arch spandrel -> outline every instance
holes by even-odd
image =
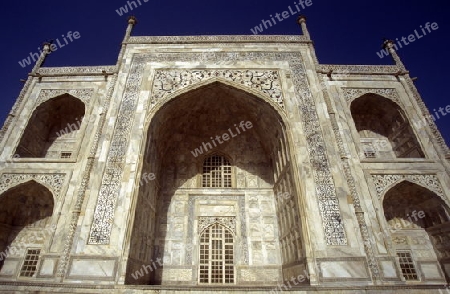
[[[236,235],[236,218],[234,217],[217,217],[213,216],[211,217],[199,217],[198,224],[198,235],[202,235],[204,231],[214,224],[217,224],[222,226],[228,230],[234,235]]]
[[[0,195],[8,191],[13,188],[25,183],[32,181],[43,186],[49,190],[53,195],[55,202],[61,198],[61,194],[62,186],[64,182],[66,175],[64,174],[17,174],[7,173],[0,176]]]
[[[399,107],[403,108],[400,102],[400,97],[396,89],[392,88],[343,88],[342,90],[345,99],[349,105],[354,101],[359,98],[365,95],[376,95],[391,100],[399,105]]]
[[[235,88],[241,90],[262,100],[270,105],[277,113],[285,118],[285,108],[281,85],[278,71],[270,70],[241,71],[225,70],[158,70],[155,74],[155,78],[153,82],[153,89],[150,104],[150,111],[147,117],[146,121],[167,103],[177,97],[197,89],[217,83]],[[264,82],[257,83],[251,81],[253,77],[258,74],[262,76]],[[236,77],[233,73],[241,72]],[[182,78],[189,80],[183,82]],[[242,74],[242,72],[247,72],[247,74]],[[173,78],[177,76],[181,78]]]
[[[416,184],[433,192],[437,195],[450,207],[449,202],[444,193],[441,185],[437,176],[436,175],[414,174],[407,175],[397,174],[388,174],[384,175],[378,174],[373,174],[372,179],[375,185],[378,199],[382,202],[387,192],[402,182],[406,181],[411,183]]]
[[[73,98],[78,99],[87,105],[90,103],[92,95],[93,95],[94,91],[94,89],[90,88],[86,88],[88,89],[42,89],[39,94],[36,100],[36,106],[37,106],[45,102],[55,98],[61,97],[65,95],[69,95]]]

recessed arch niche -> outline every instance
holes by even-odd
[[[237,223],[236,246],[234,264],[237,274],[236,284],[252,283],[243,279],[240,271],[244,269],[262,277],[265,281],[256,281],[255,284],[266,283],[273,284],[296,273],[301,274],[305,269],[305,254],[298,205],[298,197],[293,179],[293,170],[286,125],[277,110],[263,99],[238,88],[218,82],[213,82],[180,94],[163,105],[152,117],[148,128],[140,175],[155,173],[155,179],[140,186],[136,196],[136,207],[128,257],[126,279],[126,284],[171,284],[171,276],[177,276],[177,284],[198,284],[199,244],[198,218],[219,216],[235,218]],[[204,188],[199,182],[204,158],[214,154],[222,154],[232,162],[235,182],[232,187]],[[141,277],[131,276],[150,262],[162,262],[161,266]],[[263,277],[271,275],[270,280]]]
[[[424,154],[415,134],[407,117],[404,112],[398,104],[389,99],[373,93],[368,93],[352,101],[350,109],[356,129],[360,138],[361,148],[366,157],[371,158],[423,158]]]
[[[385,194],[383,200],[383,207],[384,215],[388,224],[393,245],[395,252],[401,252],[408,251],[412,253],[412,258],[416,264],[431,264],[435,263],[445,275],[448,281],[449,276],[448,269],[450,265],[450,244],[448,241],[450,238],[450,210],[447,204],[434,192],[424,187],[410,181],[404,180],[390,188]],[[418,265],[417,270],[421,270]],[[436,279],[440,277],[432,277]],[[430,270],[427,272],[434,272]]]
[[[16,154],[21,158],[65,158],[74,151],[78,132],[85,114],[85,104],[79,99],[67,93],[48,100],[40,104],[33,112],[21,137],[18,145],[16,149]]]
[[[0,272],[5,264],[9,262],[8,258],[18,259],[23,259],[26,253],[26,249],[30,247],[34,248],[43,249],[47,244],[52,234],[51,220],[54,208],[54,199],[53,195],[47,188],[33,180],[31,180],[9,189],[0,195],[0,252],[7,253],[6,259],[0,260]]]

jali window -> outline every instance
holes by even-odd
[[[24,262],[20,271],[20,276],[23,277],[32,277],[36,274],[37,266],[39,259],[41,250],[39,249],[28,249],[25,257]]]
[[[233,236],[231,232],[222,225],[215,223],[204,230],[200,238],[200,263],[199,282],[203,284],[234,284],[234,251]]]
[[[203,165],[202,182],[202,187],[232,187],[232,168],[229,160],[222,156],[216,155],[209,157],[205,160]]]
[[[399,261],[402,273],[405,280],[418,280],[418,277],[414,263],[410,252],[401,252],[401,251],[396,253],[399,258]]]

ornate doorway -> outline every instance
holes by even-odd
[[[217,223],[216,223],[206,228],[201,234],[200,239],[200,250],[199,283],[204,284],[234,284],[235,271],[234,266],[234,240],[232,232],[223,226]]]

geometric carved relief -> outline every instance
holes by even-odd
[[[38,69],[38,73],[42,75],[71,75],[71,74],[75,75],[90,74],[94,73],[95,74],[102,74],[102,71],[110,73],[110,72],[114,72],[116,70],[116,66],[87,66],[75,67],[72,66],[68,67],[45,67]]]
[[[51,190],[56,199],[59,199],[61,190],[65,179],[66,174],[21,174],[5,173],[0,176],[0,194],[15,186],[19,184],[24,183],[30,180],[33,180],[43,185]]]
[[[289,66],[292,72],[291,76],[297,96],[296,97],[304,124],[308,150],[316,186],[316,191],[327,245],[347,245],[347,240],[342,221],[335,185],[332,176],[324,139],[315,105],[307,79],[300,52],[281,52],[277,53],[267,52],[218,52],[205,55],[198,53],[158,53],[138,54],[134,55],[118,114],[104,173],[97,202],[94,213],[94,217],[88,242],[90,244],[109,244],[116,204],[118,199],[125,162],[125,155],[128,145],[136,107],[144,72],[145,65],[151,62],[165,62],[171,64],[178,62],[193,62],[203,58],[207,63],[216,64],[223,62],[242,61],[272,61],[289,62]],[[260,87],[260,91],[271,89],[263,87],[278,85],[278,75],[275,70],[264,74],[265,79],[274,79],[274,84],[264,82]],[[252,70],[253,75],[242,75],[241,80],[254,80],[254,73],[263,73],[259,70]],[[160,95],[164,85],[155,83],[156,92],[151,94]],[[261,96],[267,103],[273,103],[273,98],[267,99],[269,95],[265,94]],[[224,76],[228,72],[230,77],[238,71],[232,70],[228,71],[220,71]],[[156,97],[152,96],[150,101],[155,101]]]
[[[402,68],[398,66],[394,65],[369,65],[371,66],[365,65],[340,65],[318,64],[317,67],[317,72],[328,73],[331,71],[335,74],[347,74],[351,73],[353,75],[364,75],[365,80],[370,78],[366,76],[376,73],[383,74],[391,74],[398,73]]]
[[[227,45],[234,42],[270,42],[274,43],[285,42],[295,42],[308,41],[308,38],[302,35],[254,35],[216,36],[210,36],[204,35],[202,36],[133,36],[129,38],[128,43],[135,44],[158,43],[168,44],[169,43],[178,44],[182,44],[186,43],[190,44],[195,43],[220,43],[224,42]],[[233,55],[233,52],[228,53]]]
[[[278,71],[272,70],[206,70],[202,69],[194,70],[160,70],[156,71],[153,87],[152,106],[165,97],[181,89],[212,79],[220,79],[230,81],[257,91],[261,92],[276,103],[282,108],[284,108],[281,88]]]
[[[396,90],[397,89],[389,88],[343,88],[342,90],[346,101],[349,102],[366,94],[376,94],[386,98],[388,98],[397,103],[399,103],[399,96]]]
[[[64,94],[68,94],[83,101],[85,104],[89,104],[91,98],[94,91],[94,89],[90,88],[86,89],[42,89],[40,92],[38,97],[36,101],[36,105],[38,105],[50,99]]]
[[[372,174],[372,178],[374,182],[378,198],[380,200],[386,189],[392,187],[394,183],[397,183],[403,180],[406,180],[417,184],[430,190],[434,192],[438,195],[445,201],[445,196],[439,181],[436,175],[412,174],[393,174],[389,175],[383,174]]]
[[[200,235],[203,230],[204,230],[211,225],[215,223],[221,224],[222,225],[228,229],[234,234],[236,234],[236,218],[234,217],[199,217],[198,224],[198,231]]]

